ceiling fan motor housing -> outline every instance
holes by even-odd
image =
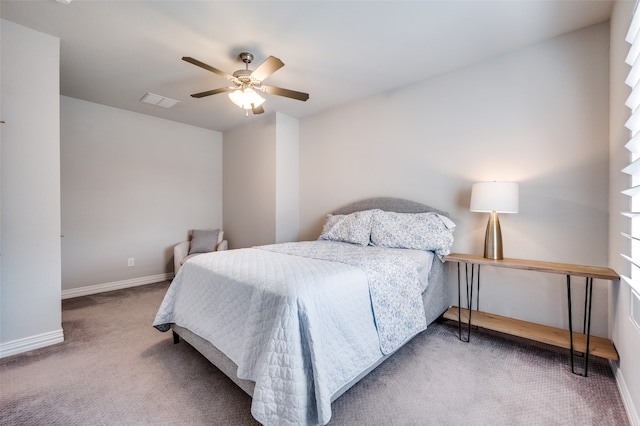
[[[251,53],[247,52],[240,53],[239,58],[246,64],[246,68],[243,70],[239,70],[235,71],[232,75],[238,80],[240,84],[235,82],[237,86],[243,88],[247,87],[251,87],[255,85],[259,85],[260,81],[256,80],[255,78],[251,77],[253,71],[249,70],[249,64],[253,61],[254,57]]]
[[[247,82],[251,81],[251,75],[252,71],[250,70],[238,70],[233,73],[233,76],[240,80],[240,81]]]

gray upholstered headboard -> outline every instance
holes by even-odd
[[[443,262],[434,260],[429,275],[429,282],[431,283],[423,294],[423,298],[425,301],[425,314],[427,319],[427,323],[430,323],[439,317],[450,305],[450,301],[448,265]],[[378,209],[402,213],[413,213],[434,212],[448,217],[447,213],[424,204],[404,199],[388,197],[380,197],[366,199],[349,204],[336,210],[333,214],[349,214],[358,211],[373,209]]]
[[[380,209],[385,211],[389,211],[401,213],[412,213],[435,212],[442,215],[448,216],[448,213],[421,203],[416,202],[399,198],[387,197],[379,197],[361,200],[347,205],[334,211],[333,214],[349,214],[358,211],[373,209]]]

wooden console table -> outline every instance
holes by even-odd
[[[494,260],[475,255],[453,253],[444,257],[444,261],[458,262],[458,307],[452,307],[444,313],[445,318],[458,321],[460,340],[468,342],[472,325],[569,349],[572,373],[587,376],[589,354],[612,360],[619,360],[618,355],[611,341],[603,338],[590,336],[592,291],[594,278],[614,281],[619,279],[618,273],[609,268],[517,259]],[[565,275],[567,281],[569,330],[546,326],[478,311],[477,302],[480,284],[480,269],[481,265]],[[573,332],[571,289],[571,276],[585,277],[585,289],[583,333]],[[467,291],[467,309],[461,308],[460,288],[461,284],[461,266],[464,262]],[[584,369],[582,374],[575,371],[574,358],[584,356]],[[472,308],[474,276],[477,284],[476,303],[476,312]],[[462,336],[461,323],[468,324],[466,341]],[[471,265],[471,277],[469,277],[468,265]]]

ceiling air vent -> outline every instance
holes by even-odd
[[[180,101],[169,98],[151,93],[147,93],[140,99],[140,103],[141,102],[161,107],[166,108],[170,108],[179,103]]]

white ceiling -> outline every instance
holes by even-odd
[[[280,58],[286,65],[267,79],[266,84],[310,93],[307,103],[267,94],[264,107],[267,112],[279,111],[296,118],[301,118],[353,100],[416,83],[438,74],[609,19],[612,5],[611,0],[545,0],[459,1],[455,0],[399,1],[106,1],[76,0],[67,5],[52,0],[32,1],[13,1],[1,0],[0,17],[61,39],[61,94],[71,97],[224,132],[251,120],[222,93],[197,100],[189,94],[229,85],[225,79],[181,60],[181,56],[191,56],[229,73],[245,67],[236,57],[241,51],[248,51],[256,55],[252,69],[270,55]],[[181,101],[176,107],[166,109],[138,102],[147,91]]]

